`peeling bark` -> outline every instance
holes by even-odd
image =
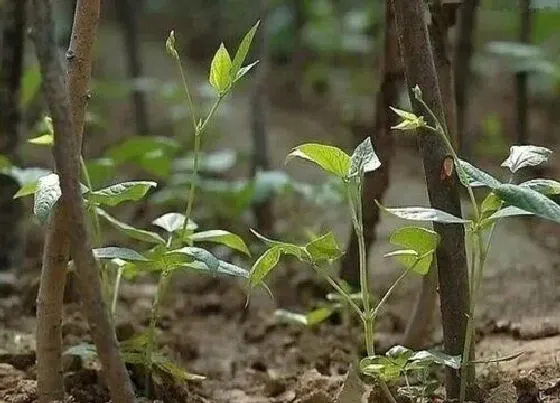
[[[405,67],[405,74],[414,114],[426,116],[429,124],[434,124],[422,106],[414,97],[413,88],[417,84],[422,91],[424,100],[445,128],[446,123],[444,109],[433,55],[424,18],[423,0],[393,0],[395,12],[400,50]],[[458,355],[462,353],[466,328],[469,299],[467,265],[465,249],[464,228],[460,225],[434,223],[434,229],[441,235],[441,241],[436,251],[444,338],[444,349],[447,354]],[[442,139],[429,131],[423,129],[418,135],[419,147],[423,158],[425,175],[430,203],[432,207],[460,217],[462,216],[458,183],[458,179],[455,173],[445,181],[440,180],[444,160],[449,154]],[[460,389],[460,379],[458,371],[446,368],[446,390],[448,399],[458,398]]]

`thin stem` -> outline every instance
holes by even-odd
[[[101,241],[101,233],[99,217],[96,209],[93,209],[94,231],[94,237],[96,245],[100,245]],[[86,185],[89,191],[89,192],[93,192],[93,188],[89,172],[86,165],[82,155],[80,155],[80,165],[83,177],[86,182]]]
[[[338,282],[329,275],[323,270],[319,267],[313,264],[313,268],[326,279],[329,283],[338,293],[338,294],[342,296],[350,307],[363,319],[362,309],[355,303],[351,297],[338,283]]]
[[[186,95],[187,105],[190,114],[192,119],[193,129],[196,133],[197,128],[196,117],[194,106],[190,92],[189,88],[180,58],[176,58],[177,63],[180,73],[184,90]]]
[[[398,277],[378,303],[373,313],[373,318],[377,318],[379,311],[383,305],[387,302],[389,298],[396,288],[401,281],[407,276],[411,269],[407,269]]]
[[[113,294],[113,298],[111,308],[111,313],[113,318],[115,317],[116,313],[116,309],[119,291],[123,268],[119,266],[117,271],[114,288]]]

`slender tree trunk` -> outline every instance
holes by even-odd
[[[18,149],[21,137],[22,123],[22,113],[20,105],[21,96],[20,92],[23,73],[23,61],[25,37],[26,11],[26,2],[22,0],[6,0],[0,12],[2,27],[0,43],[1,64],[0,69],[0,154],[8,158],[12,164],[20,164],[20,159]],[[23,235],[23,205],[21,200],[14,200],[13,196],[19,188],[17,181],[11,176],[0,174],[0,228],[11,229],[0,233],[0,271],[21,268],[24,254]]]
[[[456,139],[456,123],[455,101],[453,83],[453,70],[447,46],[448,29],[454,24],[455,6],[443,5],[437,0],[432,3],[431,14],[431,23],[429,30],[435,66],[438,78],[447,126],[447,131],[452,138]],[[419,293],[414,313],[408,325],[405,337],[405,343],[409,348],[418,349],[424,346],[429,336],[437,297],[437,269],[434,265],[431,269],[422,279],[422,287]]]
[[[428,37],[428,33],[424,17],[424,0],[393,0],[400,48],[405,68],[406,79],[409,90],[409,96],[415,113],[426,117],[430,125],[435,124],[414,96],[413,87],[418,85],[422,91],[424,100],[445,127],[445,114],[432,52]],[[462,353],[465,335],[469,302],[467,264],[465,250],[464,228],[460,225],[434,223],[434,229],[441,235],[441,241],[436,251],[443,326],[445,353],[458,355]],[[422,130],[418,137],[419,146],[422,154],[429,199],[432,207],[460,217],[462,216],[458,180],[455,173],[450,177],[442,181],[441,176],[444,161],[449,155],[443,140],[438,136],[426,130]],[[460,377],[457,371],[446,368],[446,390],[448,399],[458,398],[460,389]]]
[[[251,119],[253,139],[252,173],[253,177],[260,171],[267,171],[270,167],[268,149],[267,116],[268,94],[266,87],[266,79],[268,75],[269,58],[268,41],[268,0],[260,0],[260,7],[261,20],[258,46],[259,62],[256,73],[255,82],[252,89],[251,98]],[[273,205],[271,197],[265,200],[259,201],[254,205],[254,212],[257,223],[257,229],[262,233],[269,236],[273,235],[274,229]]]
[[[404,77],[404,73],[398,49],[398,43],[396,37],[396,28],[393,10],[390,6],[390,0],[387,0],[385,20],[384,51],[382,70],[382,81],[376,96],[375,124],[369,130],[375,150],[381,162],[381,166],[376,171],[365,174],[363,191],[363,219],[364,237],[366,248],[370,249],[376,238],[376,227],[379,221],[379,208],[372,202],[376,200],[381,201],[389,185],[389,174],[393,149],[393,143],[391,135],[391,127],[396,124],[395,116],[388,107],[397,105],[400,87]],[[358,287],[359,283],[358,241],[355,232],[351,226],[350,231],[350,239],[347,251],[341,262],[341,277],[353,286]],[[361,142],[365,133],[361,131],[356,134],[356,143]]]
[[[528,90],[527,86],[528,80],[528,71],[521,71],[516,74],[515,80],[516,96],[516,140],[518,144],[528,144],[529,139],[528,132]],[[520,31],[519,40],[523,43],[530,43],[531,27],[531,0],[519,0],[520,14]]]
[[[467,137],[465,131],[465,122],[468,103],[468,84],[470,83],[471,71],[470,67],[473,50],[473,39],[476,22],[476,11],[480,0],[463,0],[460,10],[460,16],[458,24],[457,38],[454,53],[454,85],[456,105],[456,117],[457,139],[460,154],[467,159],[471,158],[472,154],[472,139]]]
[[[53,151],[56,167],[60,177],[62,196],[53,213],[47,230],[41,283],[38,300],[37,348],[39,400],[43,402],[62,400],[63,394],[60,352],[60,328],[63,288],[69,248],[75,264],[77,281],[82,300],[82,305],[89,323],[113,402],[126,403],[134,401],[134,393],[123,362],[120,357],[114,327],[102,298],[99,273],[89,242],[80,189],[80,168],[81,140],[88,97],[88,88],[91,72],[92,50],[95,39],[100,7],[100,0],[79,0],[76,7],[70,47],[67,53],[68,67],[68,86],[62,64],[57,55],[51,2],[47,0],[33,0],[34,19],[33,23],[35,48],[41,68],[43,92],[51,113],[55,135]]]
[[[128,78],[132,81],[141,78],[143,73],[141,51],[139,38],[138,25],[139,15],[142,8],[142,0],[137,0],[133,1],[129,0],[117,0],[115,4],[117,15],[121,25],[124,37],[124,42],[127,59]],[[134,114],[136,126],[136,131],[138,135],[145,135],[149,133],[149,126],[147,110],[147,103],[144,91],[136,87],[132,93],[132,102],[134,106]]]

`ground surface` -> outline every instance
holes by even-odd
[[[180,387],[160,387],[157,391],[163,401],[235,403],[326,403],[335,401],[350,363],[356,356],[359,334],[356,328],[348,329],[337,316],[313,329],[277,323],[273,313],[277,307],[302,310],[316,305],[329,289],[312,278],[309,269],[290,263],[280,269],[270,282],[276,301],[261,293],[254,294],[247,309],[245,287],[236,280],[203,278],[178,274],[165,302],[159,338],[164,349],[188,370],[206,376],[207,380]],[[534,379],[542,398],[548,401],[559,401],[560,359],[560,228],[533,220],[509,220],[498,227],[478,305],[478,358],[486,359],[523,352],[516,360],[479,366],[480,382],[487,391],[498,386],[487,399],[491,402],[517,401],[513,380],[522,391],[530,390]],[[0,293],[0,344],[0,402],[25,403],[35,400],[33,341],[34,319],[28,310],[33,297],[7,286]],[[285,154],[294,146],[305,141],[322,141],[340,144],[337,140],[348,135],[342,129],[300,110],[273,108],[270,115],[270,133],[274,167],[282,168]],[[391,186],[385,201],[387,205],[424,205],[426,201],[420,161],[411,149],[397,150],[391,174]],[[395,293],[378,327],[378,347],[382,349],[400,342],[418,290],[419,279],[410,278]],[[123,288],[118,314],[120,336],[144,328],[155,288],[154,284],[126,284]],[[221,115],[222,139],[218,145],[245,151],[251,148],[246,95],[242,94],[235,98]],[[108,398],[97,372],[67,360],[66,389],[75,402],[106,402]],[[398,267],[382,258],[389,249],[386,240],[391,231],[402,223],[383,215],[378,231],[379,239],[371,254],[372,288],[376,293],[385,290],[398,273]],[[65,346],[89,340],[86,324],[76,304],[67,304],[63,329]],[[348,229],[345,211],[331,210],[320,217],[324,227],[332,228],[342,243],[346,240]],[[317,170],[298,164],[289,170],[300,179],[315,182],[321,180]],[[158,64],[146,73],[174,78],[172,70]],[[149,55],[161,53],[159,45],[145,48]],[[437,345],[441,337],[437,325],[432,342]],[[39,255],[37,249],[29,261],[36,262]],[[369,402],[382,401],[372,395]],[[111,120],[121,119],[117,111]]]

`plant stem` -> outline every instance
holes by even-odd
[[[94,227],[94,240],[96,245],[100,245],[101,241],[101,234],[100,223],[98,215],[96,209],[93,209]],[[89,191],[89,192],[93,192],[93,188],[88,169],[86,165],[82,155],[80,155],[80,165],[83,177],[86,182],[86,185]]]
[[[117,271],[114,288],[111,309],[111,314],[113,318],[115,318],[116,312],[116,308],[117,304],[120,285],[120,283],[122,275],[122,267],[119,266],[117,270]]]
[[[411,269],[407,269],[398,277],[378,303],[374,311],[373,310],[373,315],[374,319],[377,318],[380,309],[387,301],[390,296],[396,288],[399,283],[407,276]]]
[[[319,267],[313,264],[313,268],[326,279],[329,283],[338,293],[338,294],[342,296],[350,307],[359,315],[362,320],[363,318],[362,310],[359,307],[348,294],[338,283],[338,282],[329,275],[323,270]]]
[[[180,73],[184,90],[186,95],[187,105],[190,114],[192,119],[193,129],[196,133],[197,128],[196,117],[194,106],[190,92],[187,82],[186,77],[184,73],[180,58],[176,58],[177,63]]]

